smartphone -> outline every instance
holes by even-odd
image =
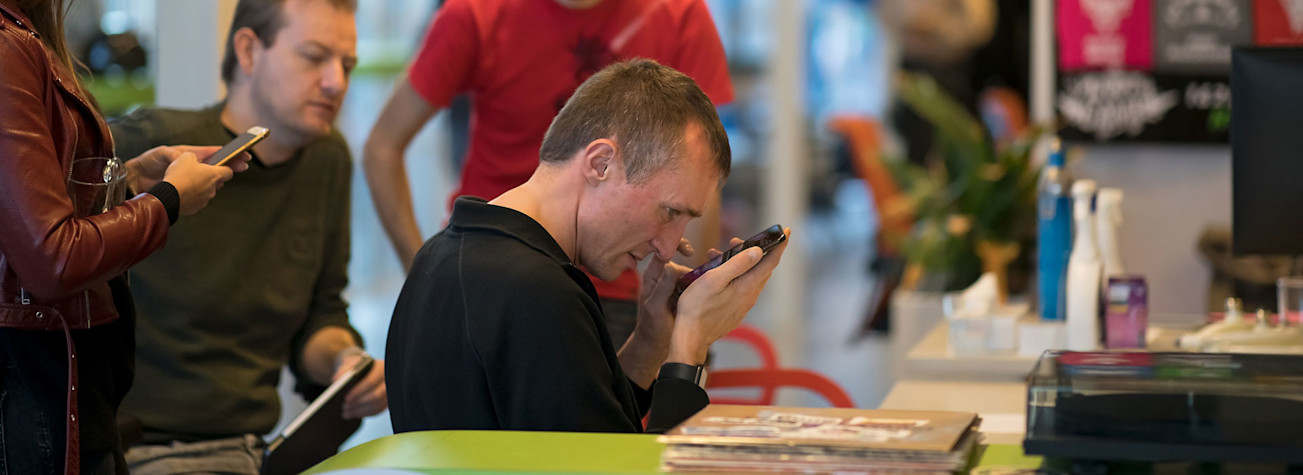
[[[735,255],[751,247],[759,247],[766,254],[786,240],[786,236],[781,225],[774,225],[761,232],[740,244],[729,249],[721,254],[709,260],[698,267],[680,277],[676,285],[676,294],[681,294],[689,285],[706,272],[719,266]]]
[[[217,166],[225,165],[228,161],[238,156],[269,135],[269,130],[260,126],[253,126],[231,141],[205,160],[206,164]]]

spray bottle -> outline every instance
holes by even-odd
[[[1039,184],[1037,204],[1038,210],[1038,302],[1040,314],[1044,321],[1062,321],[1065,317],[1065,302],[1066,272],[1070,255],[1072,235],[1072,203],[1070,193],[1072,180],[1065,167],[1065,161],[1060,141],[1056,137],[1051,144],[1051,150]]]
[[[1122,223],[1122,217],[1121,206],[1123,198],[1123,191],[1115,188],[1099,188],[1096,200],[1096,223],[1100,256],[1103,269],[1101,280],[1103,288],[1107,288],[1108,278],[1126,274],[1121,258],[1118,240],[1118,229]]]
[[[1074,243],[1069,261],[1067,276],[1066,321],[1066,348],[1074,351],[1092,351],[1097,348],[1099,339],[1099,306],[1102,266],[1097,245],[1092,204],[1097,187],[1095,181],[1082,179],[1075,182],[1072,188],[1075,231]]]

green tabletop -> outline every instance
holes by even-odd
[[[420,473],[454,473],[458,472],[489,473],[619,473],[626,474],[657,473],[663,445],[657,442],[655,435],[632,434],[492,431],[429,431],[397,434],[362,444],[328,459],[307,472],[311,474],[350,469],[397,469]],[[1017,445],[992,445],[985,447],[978,466],[989,466],[1028,468],[1041,466],[1039,457],[1025,457]]]

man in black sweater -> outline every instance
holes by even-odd
[[[455,203],[448,227],[426,243],[417,255],[395,309],[388,340],[386,377],[394,432],[439,429],[477,429],[642,432],[641,418],[650,411],[647,431],[666,431],[710,402],[699,382],[709,345],[737,326],[753,304],[784,251],[781,247],[764,257],[759,249],[748,249],[703,276],[675,298],[675,282],[687,269],[670,261],[677,252],[692,253],[682,236],[688,221],[698,216],[711,193],[723,184],[730,168],[730,149],[713,105],[691,78],[648,59],[615,64],[594,75],[577,90],[549,127],[540,152],[541,163],[529,181],[491,201],[463,197]],[[603,279],[613,279],[649,255],[651,260],[643,276],[637,323],[632,337],[617,352],[608,335],[597,296],[580,267]]]
[[[365,357],[360,336],[350,324],[343,292],[348,283],[352,163],[348,146],[333,125],[356,61],[355,0],[240,0],[235,10],[221,73],[230,91],[223,102],[201,110],[142,109],[111,123],[118,155],[127,156],[182,137],[195,144],[222,145],[253,125],[266,126],[271,134],[253,148],[249,171],[229,183],[205,211],[171,229],[166,247],[134,267],[129,278],[138,305],[136,383],[123,401],[119,422],[129,430],[131,418],[139,421],[139,436],[125,456],[133,475],[197,472],[258,474],[262,459],[262,436],[274,429],[282,410],[277,388],[283,366],[289,365],[300,393],[311,398]],[[387,405],[381,360],[346,396],[342,417],[355,420],[382,412]]]

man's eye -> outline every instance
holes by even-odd
[[[678,217],[681,213],[677,210],[672,208],[666,208],[667,215],[670,219],[674,219]]]

